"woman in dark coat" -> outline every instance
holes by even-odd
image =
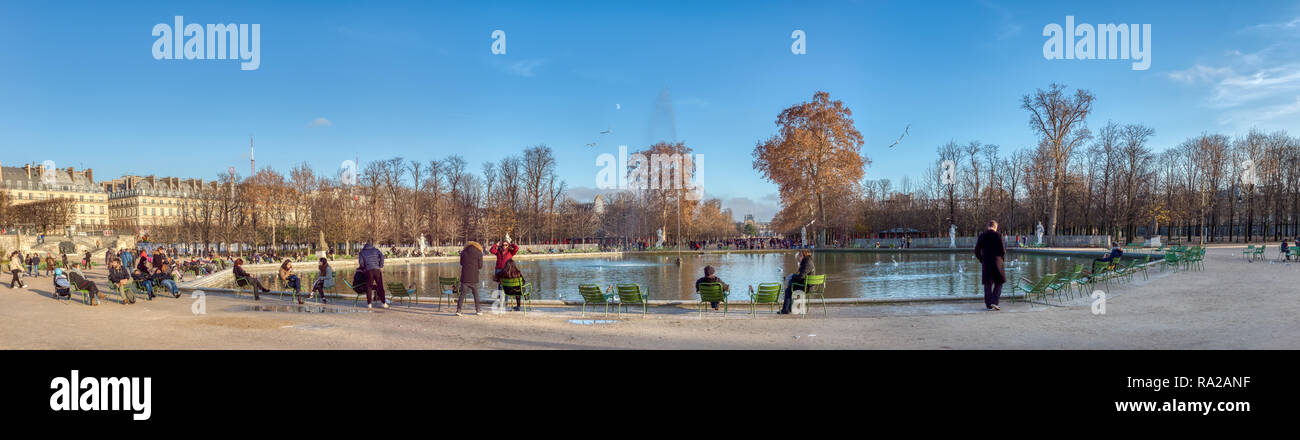
[[[988,222],[988,229],[979,235],[974,251],[976,258],[982,263],[981,278],[984,288],[984,299],[987,309],[1000,310],[998,304],[1001,292],[1002,286],[1006,281],[1006,277],[1004,269],[1004,261],[1006,253],[1005,246],[1002,236],[997,230],[998,223],[994,220]]]

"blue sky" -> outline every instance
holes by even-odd
[[[750,168],[753,145],[773,134],[776,113],[822,89],[851,106],[872,162],[867,178],[917,178],[934,159],[935,147],[950,140],[999,144],[1003,151],[1035,145],[1019,97],[1054,82],[1092,90],[1098,98],[1090,125],[1097,128],[1108,120],[1149,125],[1157,130],[1152,145],[1159,151],[1205,131],[1241,135],[1252,127],[1300,133],[1300,1],[1224,2],[1037,2],[985,1],[737,2],[328,2],[0,2],[0,161],[8,165],[53,160],[60,166],[92,167],[100,181],[126,173],[211,178],[233,165],[246,175],[248,136],[255,136],[258,163],[284,171],[302,160],[327,173],[358,154],[362,161],[396,156],[424,160],[460,154],[475,167],[544,143],[556,150],[560,174],[578,196],[589,197],[595,184],[597,154],[616,152],[618,144],[639,148],[664,136],[669,125],[655,104],[665,89],[670,94],[677,139],[705,156],[704,182],[709,196],[722,198],[738,218],[750,212],[765,220],[776,211],[775,188]],[[1151,69],[1134,71],[1127,60],[1044,60],[1042,28],[1049,23],[1064,24],[1068,14],[1079,23],[1152,23]],[[244,72],[231,60],[154,60],[154,24],[171,24],[178,14],[188,23],[261,24],[260,69]],[[790,33],[799,28],[807,33],[807,55],[792,55]],[[491,32],[507,32],[507,54],[491,55]],[[909,123],[911,132],[898,147],[886,149]]]

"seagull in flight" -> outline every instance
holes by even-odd
[[[585,144],[589,147],[595,147],[597,145],[594,141],[593,143]]]
[[[600,132],[600,134],[611,134],[612,132],[612,128],[610,128],[606,130]]]
[[[904,132],[895,142],[891,144],[888,148],[892,148],[897,145],[901,143],[903,139],[908,133],[910,128],[910,124],[908,124],[905,128]]]

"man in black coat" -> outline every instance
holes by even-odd
[[[981,275],[984,288],[984,298],[986,309],[1001,310],[998,305],[1002,287],[1006,280],[1004,269],[1004,261],[1006,253],[1005,246],[1002,235],[997,230],[998,223],[994,220],[989,220],[988,229],[979,235],[974,250],[975,257],[981,262],[982,268]]]
[[[479,282],[479,274],[482,268],[483,250],[481,245],[473,241],[469,241],[460,253],[460,259],[461,273],[460,278],[461,284],[457,304],[456,315],[460,317],[465,293],[468,290],[472,291],[476,310],[475,314],[481,314],[477,289]]]

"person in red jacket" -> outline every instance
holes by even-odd
[[[496,256],[495,268],[493,280],[498,282],[508,260],[509,262],[518,251],[518,246],[513,243],[509,243],[502,241],[494,244],[489,249],[490,253]]]

